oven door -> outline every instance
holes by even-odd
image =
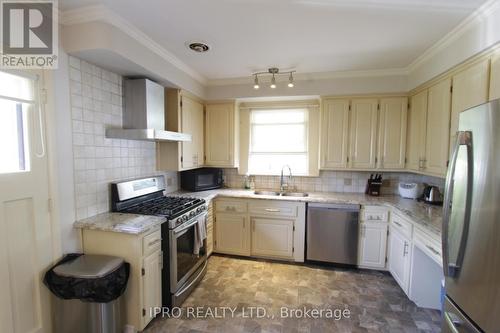
[[[206,213],[204,213],[170,231],[169,235],[170,245],[170,277],[171,293],[175,293],[177,291],[188,281],[191,276],[197,269],[201,265],[207,260],[206,248],[206,238],[203,243],[203,246],[199,248],[199,253],[195,255],[195,231],[198,223],[204,223],[206,229]]]

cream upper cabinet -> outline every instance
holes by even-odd
[[[387,169],[403,169],[405,166],[406,140],[407,118],[408,99],[405,97],[394,97],[392,98],[382,98],[380,101],[380,117],[379,128],[378,151],[378,163],[377,167]]]
[[[349,109],[350,103],[349,99],[325,99],[322,103],[321,126],[321,144],[320,153],[321,167],[325,169],[330,168],[346,168],[348,164],[348,137],[349,115]]]
[[[157,145],[157,169],[162,170],[181,171],[196,168],[202,166],[204,157],[204,138],[203,134],[204,124],[204,108],[202,103],[193,96],[186,92],[176,89],[166,89],[165,95],[166,115],[166,130],[185,133],[193,135],[191,142],[159,142]]]
[[[238,117],[235,102],[230,103],[210,104],[206,105],[205,127],[206,131],[205,143],[206,145],[205,158],[205,163],[207,166],[230,167],[238,167],[238,142],[237,138],[238,130]]]
[[[428,91],[424,90],[411,98],[408,123],[407,144],[407,160],[406,167],[411,170],[419,171],[423,166],[423,161],[425,160],[426,130],[428,95]]]
[[[376,143],[377,133],[378,99],[362,98],[364,99],[353,99],[351,103],[350,143],[350,167],[356,169],[372,169],[376,167]]]
[[[433,174],[442,176],[446,174],[448,158],[450,122],[451,94],[451,79],[446,79],[429,88],[428,93],[427,125],[426,134],[426,156],[423,166],[423,171]]]
[[[452,106],[450,131],[451,147],[455,141],[458,125],[459,113],[474,106],[482,104],[488,101],[489,89],[489,78],[490,60],[486,59],[467,68],[452,77],[452,83],[453,87],[452,96]]]
[[[489,100],[499,99],[500,97],[500,53],[495,55],[494,55],[491,60],[490,84],[489,95]]]

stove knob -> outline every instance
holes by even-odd
[[[195,211],[191,211],[189,214],[189,217],[193,217],[197,214],[196,213]]]
[[[185,214],[182,218],[183,222],[186,222],[188,220],[188,216],[186,215]]]
[[[176,219],[175,224],[178,225],[182,223],[182,217],[180,217]]]

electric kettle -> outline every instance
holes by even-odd
[[[423,195],[423,201],[432,204],[442,204],[443,200],[443,197],[438,187],[436,186],[428,185],[424,188]]]

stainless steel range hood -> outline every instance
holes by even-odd
[[[128,79],[124,81],[124,95],[125,95],[123,115],[123,128],[110,128],[106,129],[106,138],[112,138],[134,140],[157,141],[192,141],[192,135],[176,132],[166,131],[164,100],[164,87],[148,79]]]

